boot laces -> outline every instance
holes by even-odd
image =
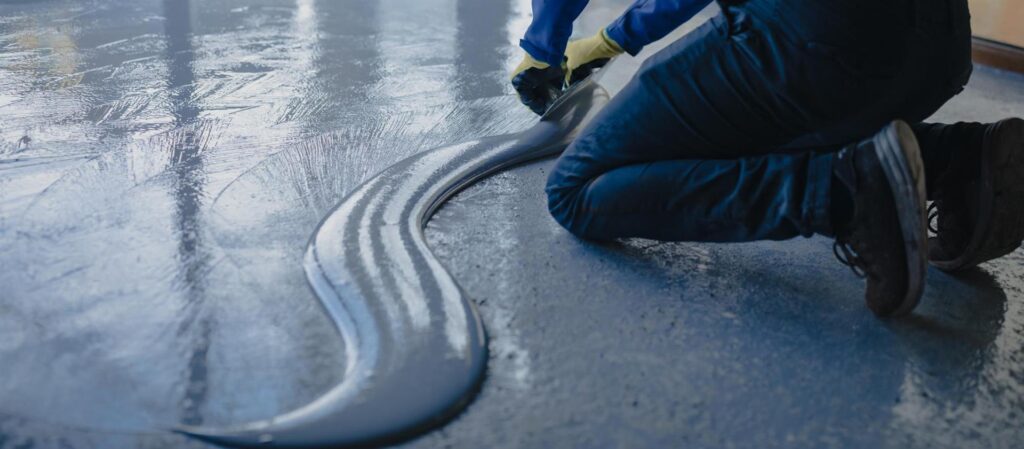
[[[927,227],[930,232],[937,235],[939,232],[938,227],[939,205],[938,201],[934,201],[929,204],[927,210],[928,216]]]
[[[860,278],[864,278],[868,275],[865,269],[867,265],[865,260],[856,253],[847,241],[840,239],[836,239],[833,245],[833,252],[837,260],[841,263],[849,267],[854,274]]]

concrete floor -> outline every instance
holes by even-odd
[[[444,207],[427,228],[432,247],[479,305],[495,351],[483,393],[461,419],[409,447],[724,447],[1024,448],[1024,250],[957,278],[931,269],[924,299],[912,317],[899,321],[879,322],[863,305],[863,284],[833,258],[830,240],[819,238],[735,245],[688,244],[633,240],[600,246],[575,240],[545,213],[544,181],[551,161],[515,169],[468,190]],[[1024,114],[1024,77],[979,69],[967,91],[938,113],[937,120],[993,120],[1006,114]]]
[[[305,284],[300,262],[306,241],[322,215],[363,180],[403,157],[439,145],[524,129],[534,118],[511,97],[505,74],[516,62],[515,42],[528,22],[529,1],[428,0],[330,1],[315,0],[209,1],[50,0],[0,4],[0,286],[0,448],[111,448],[203,446],[161,431],[176,423],[224,424],[268,417],[305,403],[339,380],[341,344]],[[427,228],[431,245],[478,305],[492,341],[488,377],[479,398],[451,424],[406,444],[410,447],[887,447],[1011,448],[1024,446],[1024,254],[1019,251],[959,279],[932,270],[923,303],[907,321],[879,322],[862,306],[862,284],[834,260],[826,239],[735,245],[669,244],[637,240],[599,246],[578,241],[560,229],[544,212],[543,182],[549,161],[499,174],[456,197]],[[936,120],[991,120],[1024,113],[1024,77],[979,68],[966,91],[937,114]],[[608,0],[592,4],[577,28],[584,35],[609,21],[626,2]]]

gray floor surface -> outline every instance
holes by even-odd
[[[524,129],[535,119],[511,97],[505,74],[517,61],[516,41],[529,20],[529,1],[429,0],[328,1],[320,0],[203,1],[51,0],[0,4],[0,355],[0,448],[69,448],[203,447],[162,430],[176,423],[226,424],[267,417],[306,403],[340,379],[342,346],[305,284],[300,257],[320,217],[363,180],[408,154],[445,144]],[[957,278],[932,270],[921,307],[906,321],[878,322],[862,305],[862,283],[832,258],[829,241],[819,238],[736,245],[706,245],[630,240],[601,246],[579,241],[560,229],[545,213],[543,187],[550,160],[498,174],[454,198],[427,227],[431,246],[478,305],[492,341],[488,376],[479,397],[449,425],[405,444],[409,447],[767,447],[1024,448],[1024,251]],[[1024,77],[979,67],[966,91],[937,113],[935,120],[992,120],[1024,113]],[[591,5],[577,27],[582,36],[609,21],[627,2],[607,0]],[[613,92],[636,62],[626,60],[608,82]]]

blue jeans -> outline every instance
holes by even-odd
[[[971,73],[969,20],[965,0],[833,0],[829,2],[781,0],[751,0],[724,8],[720,15],[648,59],[629,83],[581,133],[558,160],[547,184],[549,208],[555,220],[577,236],[593,239],[640,237],[663,240],[730,242],[832,234],[832,161],[835,153],[844,146],[871,135],[896,118],[915,124],[929,178],[942,171],[959,144],[956,126],[919,123],[962,89]],[[857,15],[849,11],[875,7],[874,13]],[[885,18],[883,22],[872,22],[872,16]]]

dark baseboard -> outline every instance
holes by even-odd
[[[1015,72],[1024,73],[1024,48],[1022,48],[974,36],[972,48],[973,60],[977,63]]]

